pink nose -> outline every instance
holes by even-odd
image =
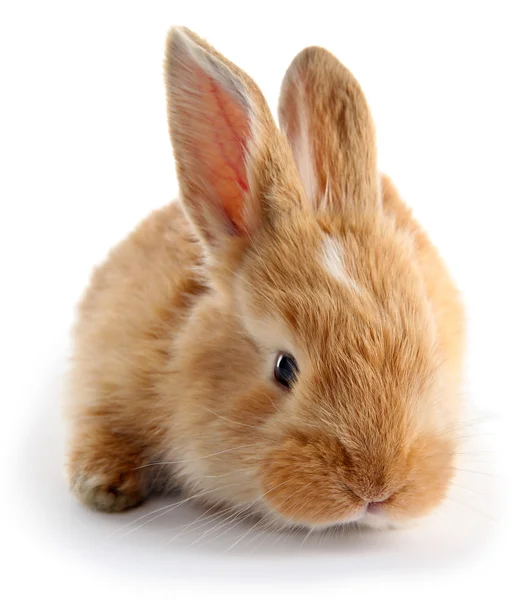
[[[385,501],[378,501],[376,502],[370,502],[367,506],[367,512],[371,513],[372,514],[378,514],[381,510],[383,506],[385,503]]]

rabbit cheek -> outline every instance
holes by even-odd
[[[284,442],[282,447],[269,454],[263,463],[261,485],[264,500],[274,511],[289,522],[313,526],[326,525],[349,520],[359,508],[342,485],[340,475],[336,478],[334,470],[316,452],[311,446],[303,446],[292,440]]]
[[[404,521],[425,516],[434,510],[445,498],[455,473],[454,463],[455,445],[452,440],[440,437],[424,438],[422,443],[414,445],[410,454],[410,459],[411,470],[409,479],[405,486],[393,495],[383,508],[383,514],[399,524]]]

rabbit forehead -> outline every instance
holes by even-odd
[[[431,311],[426,299],[416,282],[416,273],[410,269],[409,256],[401,257],[402,249],[382,246],[377,250],[378,239],[364,238],[364,233],[325,225],[315,227],[303,227],[289,235],[279,234],[272,243],[257,244],[256,251],[235,282],[240,314],[245,316],[247,329],[255,340],[270,351],[289,351],[295,356],[301,368],[301,391],[308,386],[308,405],[353,407],[357,398],[365,402],[386,404],[409,419],[415,414],[416,429],[424,430],[433,410],[418,411],[437,369],[438,359],[434,350],[434,335]]]
[[[429,308],[420,275],[413,266],[409,240],[396,240],[386,232],[368,232],[367,228],[323,223],[315,220],[305,223],[302,218],[256,240],[236,280],[240,301],[254,313],[273,318],[278,323],[275,329],[283,328],[302,340],[315,342],[314,335],[333,333],[343,339],[358,324],[366,323],[370,334],[372,329],[411,329],[430,321]]]
[[[278,235],[272,243],[259,244],[254,255],[236,283],[241,313],[248,316],[249,329],[259,341],[268,340],[269,345],[293,352],[300,361],[309,362],[313,370],[328,377],[328,370],[336,371],[341,367],[350,371],[367,365],[372,369],[383,373],[396,369],[395,378],[429,370],[428,361],[434,341],[429,310],[420,289],[415,286],[415,273],[409,272],[407,260],[389,261],[390,252],[384,249],[382,262],[378,251],[369,257],[364,255],[364,246],[374,243],[358,239],[355,233],[320,227],[299,229],[298,235]]]

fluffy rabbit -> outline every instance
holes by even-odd
[[[403,524],[434,509],[443,499],[454,474],[463,348],[463,314],[459,295],[439,255],[387,178],[378,173],[374,127],[365,98],[354,76],[332,55],[319,47],[306,48],[294,60],[284,78],[279,106],[280,131],[254,81],[191,31],[177,27],[168,33],[165,64],[169,128],[180,186],[180,200],[152,213],[97,269],[79,309],[68,406],[71,431],[67,469],[72,489],[82,502],[104,511],[119,511],[139,504],[155,489],[176,487],[210,506],[225,507],[262,517],[265,523],[319,527],[352,521],[378,527]]]

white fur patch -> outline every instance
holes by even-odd
[[[327,235],[322,247],[322,261],[324,266],[331,276],[353,290],[359,291],[359,287],[355,280],[350,276],[346,269],[344,261],[344,247],[338,239],[331,236]]]
[[[373,514],[366,512],[359,518],[355,521],[360,525],[373,529],[380,530],[384,530],[394,528],[398,528],[396,524],[385,516],[378,514]]]

